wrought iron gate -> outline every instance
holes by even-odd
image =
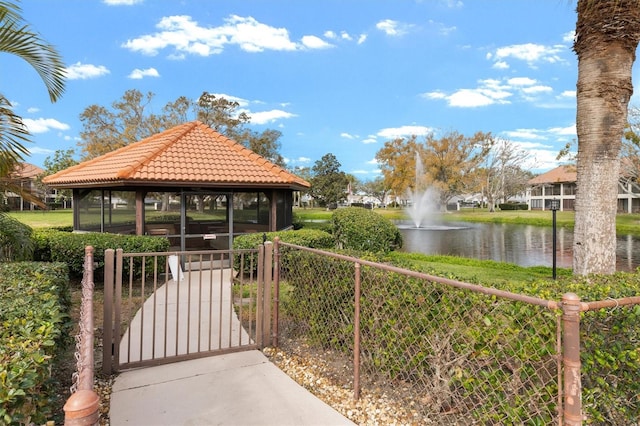
[[[104,285],[103,370],[107,374],[124,369],[168,363],[212,355],[261,348],[268,344],[271,330],[272,272],[272,244],[267,243],[254,250],[225,250],[158,253],[124,253],[122,249],[105,251]]]

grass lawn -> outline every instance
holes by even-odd
[[[34,228],[59,227],[62,226],[73,226],[73,213],[71,209],[67,209],[63,210],[47,210],[12,212],[6,213],[10,216],[15,218],[21,222],[26,224]]]

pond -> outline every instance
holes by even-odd
[[[450,255],[512,263],[522,266],[552,266],[553,258],[553,235],[552,228],[527,225],[458,222],[454,223],[446,222],[438,225],[417,229],[408,224],[398,224],[404,240],[404,245],[401,251],[418,253]],[[640,266],[640,238],[630,235],[618,235],[617,254],[617,271],[633,271]],[[572,268],[573,230],[557,227],[557,247],[556,262],[558,268]]]

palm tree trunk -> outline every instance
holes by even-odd
[[[577,189],[575,209],[574,250],[573,268],[574,274],[585,275],[592,273],[612,274],[616,269],[616,237],[615,228],[619,172],[619,158],[624,127],[627,122],[627,111],[629,100],[633,92],[632,79],[632,68],[640,34],[640,2],[636,0],[607,0],[601,1],[579,0],[577,8],[578,16],[574,49],[578,56],[577,115],[578,154],[577,159]]]

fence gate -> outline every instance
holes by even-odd
[[[122,249],[105,251],[104,288],[103,371],[107,374],[124,369],[162,364],[218,354],[261,348],[268,345],[271,331],[272,269],[272,245],[268,242],[254,250],[228,250],[157,253],[124,253]]]

